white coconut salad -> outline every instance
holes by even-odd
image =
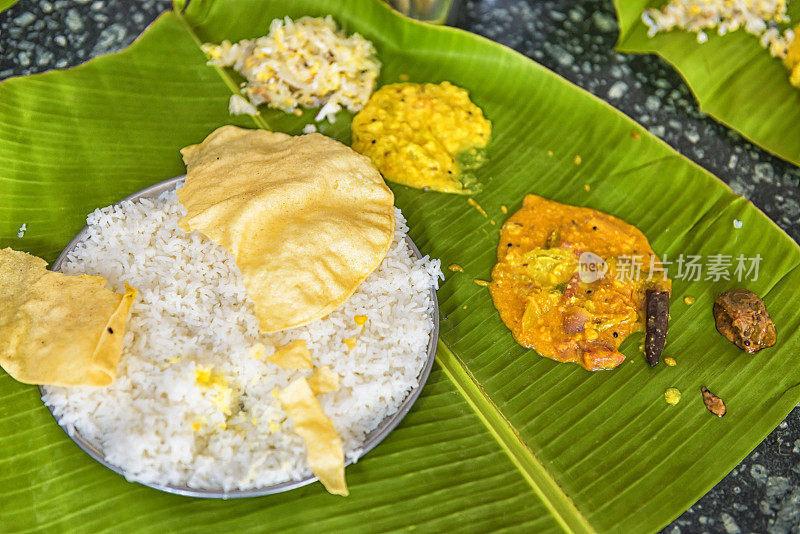
[[[244,40],[234,43],[226,40],[219,44],[207,43],[202,48],[210,59],[208,64],[219,67],[231,67],[246,79],[239,94],[231,95],[229,110],[232,114],[257,115],[260,103],[290,113],[301,113],[300,108],[320,108],[314,120],[334,122],[336,114],[343,108],[355,113],[362,109],[373,92],[380,68],[373,44],[357,33],[348,36],[338,28],[331,16],[324,18],[303,17],[294,21],[288,17],[274,20],[270,26],[268,35],[251,40]]]

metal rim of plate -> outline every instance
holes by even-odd
[[[428,357],[419,374],[417,387],[411,390],[395,413],[386,417],[377,427],[367,434],[357,461],[359,460],[387,437],[398,425],[407,414],[418,397],[429,376],[434,361],[439,331],[439,311],[436,291],[431,287],[430,292],[433,303],[433,328],[430,333],[428,348]],[[318,480],[315,475],[307,478],[249,490],[237,490],[229,492],[198,489],[188,487],[138,482],[142,485],[169,493],[190,497],[224,499],[263,496],[282,492],[305,486]],[[125,472],[119,467],[106,461],[102,451],[84,439],[76,432],[71,436],[61,424],[48,405],[48,410],[65,433],[89,456],[109,469],[125,477]],[[116,205],[126,201],[134,201],[144,198],[156,198],[163,193],[172,189],[181,181],[185,180],[185,174],[152,185],[119,201]],[[51,267],[52,271],[59,271],[67,256],[84,237],[88,230],[85,226],[61,253]],[[406,236],[406,241],[415,257],[421,260],[422,254],[410,238]],[[44,394],[42,386],[39,386],[40,393]],[[345,465],[350,465],[355,462],[348,461]]]

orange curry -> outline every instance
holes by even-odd
[[[628,335],[643,328],[645,315],[645,290],[650,289],[671,290],[671,285],[646,237],[635,227],[607,214],[592,209],[560,204],[532,194],[526,196],[520,209],[508,219],[501,229],[497,263],[494,267],[489,287],[495,306],[516,340],[523,346],[535,349],[540,355],[562,362],[574,362],[589,370],[613,369],[625,359],[617,349]]]

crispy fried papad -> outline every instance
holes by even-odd
[[[274,363],[282,368],[289,369],[311,369],[313,366],[311,359],[311,354],[306,344],[305,340],[297,340],[287,345],[279,348],[270,356],[265,359],[268,361]]]
[[[338,374],[333,371],[327,366],[321,366],[308,381],[309,386],[315,395],[323,394],[339,390],[339,384],[340,378]]]
[[[345,496],[349,494],[345,480],[344,454],[342,442],[331,421],[324,412],[312,389],[304,377],[299,377],[279,392],[279,399],[293,424],[295,432],[301,436],[306,444],[308,462],[313,472],[330,493]]]
[[[0,365],[14,378],[23,383],[63,386],[107,386],[116,379],[118,363],[129,310],[136,295],[136,290],[128,287],[124,296],[105,288],[106,280],[101,277],[85,276],[70,276],[46,270],[46,260],[7,248],[0,251]]]
[[[272,332],[300,325],[325,316],[345,302],[386,256],[393,237],[394,227],[393,195],[372,163],[341,143],[318,134],[293,137],[286,134],[224,126],[213,132],[201,143],[181,150],[187,166],[187,182],[178,192],[179,199],[189,213],[178,222],[185,232],[198,230],[233,254],[263,331]]]
[[[498,260],[492,271],[492,280],[488,288],[503,321],[521,345],[534,349],[542,356],[561,362],[574,362],[589,370],[611,369],[623,362],[624,356],[618,349],[623,340],[645,325],[645,296],[648,290],[664,292],[668,301],[671,283],[643,233],[624,221],[593,209],[562,204],[529,193],[524,199],[522,207],[507,220],[501,230],[497,252]],[[666,334],[666,315],[657,326]]]

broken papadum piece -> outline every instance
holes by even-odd
[[[308,381],[308,383],[315,395],[336,391],[339,389],[339,375],[331,370],[328,366],[321,366]]]
[[[325,316],[345,302],[386,256],[394,235],[394,197],[376,168],[368,159],[335,140],[316,134],[293,137],[286,134],[224,126],[211,133],[202,143],[184,148],[182,154],[187,165],[186,184],[178,190],[178,198],[188,213],[178,223],[185,232],[198,230],[232,254],[240,270],[262,331],[273,332],[300,325]]]
[[[349,494],[345,480],[344,452],[342,442],[331,421],[325,413],[305,378],[299,376],[286,387],[279,391],[278,398],[294,426],[294,430],[306,443],[308,461],[312,471],[330,493],[345,496]]]
[[[115,380],[129,310],[136,295],[136,290],[128,286],[123,296],[106,288],[106,279],[93,276],[71,276],[46,270],[46,260],[7,248],[0,251],[0,365],[15,379],[24,383],[63,386],[108,386]]]
[[[280,367],[286,369],[310,369],[313,367],[311,359],[311,354],[306,344],[305,340],[297,340],[276,350],[273,354],[266,358],[266,361],[274,363]]]

